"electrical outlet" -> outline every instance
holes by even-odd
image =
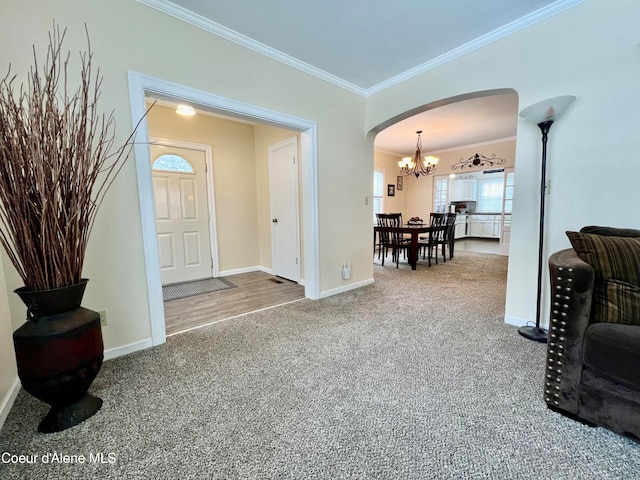
[[[106,326],[107,324],[107,322],[106,311],[99,311],[100,321],[101,326]]]

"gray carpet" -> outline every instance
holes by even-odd
[[[21,391],[0,435],[0,452],[41,455],[52,452],[67,454],[113,454],[114,463],[73,465],[37,463],[33,465],[0,464],[0,479],[184,479],[188,478],[251,479],[639,479],[640,445],[606,430],[584,426],[547,409],[541,397],[545,346],[520,337],[515,328],[504,324],[506,257],[459,251],[453,261],[410,271],[407,265],[375,267],[376,284],[318,301],[304,300],[171,337],[164,346],[106,362],[91,391],[105,400],[102,410],[90,420],[70,430],[50,435],[37,434],[36,426],[48,407]]]
[[[236,287],[233,283],[224,278],[214,278],[177,283],[163,286],[163,300],[168,301],[205,294]]]

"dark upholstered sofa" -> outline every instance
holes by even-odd
[[[640,230],[590,226],[578,232],[567,232],[573,248],[554,253],[549,260],[551,290],[551,309],[546,363],[545,400],[550,408],[580,421],[598,425],[640,441]]]

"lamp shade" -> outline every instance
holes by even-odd
[[[571,95],[566,95],[547,99],[532,105],[524,109],[520,112],[520,116],[535,124],[539,124],[543,122],[551,121],[552,122],[566,110],[570,104],[575,101],[576,97]]]

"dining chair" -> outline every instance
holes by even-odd
[[[402,233],[390,231],[380,231],[379,234],[380,238],[379,245],[380,245],[379,256],[382,255],[382,265],[384,266],[385,258],[390,248],[392,252],[392,258],[396,263],[396,268],[399,268],[399,262],[400,252],[404,251],[405,259],[410,243],[411,242],[404,238]],[[397,213],[386,214],[380,213],[376,215],[378,222],[378,226],[383,227],[401,227],[401,214]]]
[[[454,242],[455,236],[455,231],[456,213],[446,213],[446,225],[444,242],[442,244],[442,253],[444,261],[446,262],[446,256],[445,247],[448,248],[449,254],[449,260],[453,259]]]
[[[430,215],[430,228],[428,237],[419,237],[419,249],[422,250],[422,255],[423,259],[428,258],[428,265],[431,266],[431,258],[435,257],[436,264],[438,264],[438,247],[443,244],[445,238],[446,228],[446,214],[442,213],[432,213]],[[435,249],[435,256],[433,253]]]
[[[394,227],[396,222],[395,218],[398,217],[400,218],[396,221],[401,224],[401,213],[375,213],[377,226],[381,227],[386,226],[391,222]],[[385,243],[389,243],[388,240],[389,237],[388,232],[378,232],[377,239],[377,243],[374,236],[374,254],[377,247],[378,251],[378,258],[380,261],[383,250],[386,255],[386,251],[384,248]]]
[[[402,213],[401,212],[397,213],[390,213],[386,215],[393,215],[394,218],[397,217],[397,220],[398,226],[404,225],[404,221],[402,219]],[[401,234],[403,240],[407,242],[411,242],[411,234],[409,233],[406,234],[404,233]],[[378,249],[378,254],[381,253]],[[380,259],[380,255],[378,255],[378,258],[379,259]]]
[[[412,241],[411,240],[411,234],[402,234],[404,240],[405,240],[408,242]],[[404,225],[406,223],[403,221],[402,214],[403,213],[398,213],[399,217],[399,223],[400,225]]]

